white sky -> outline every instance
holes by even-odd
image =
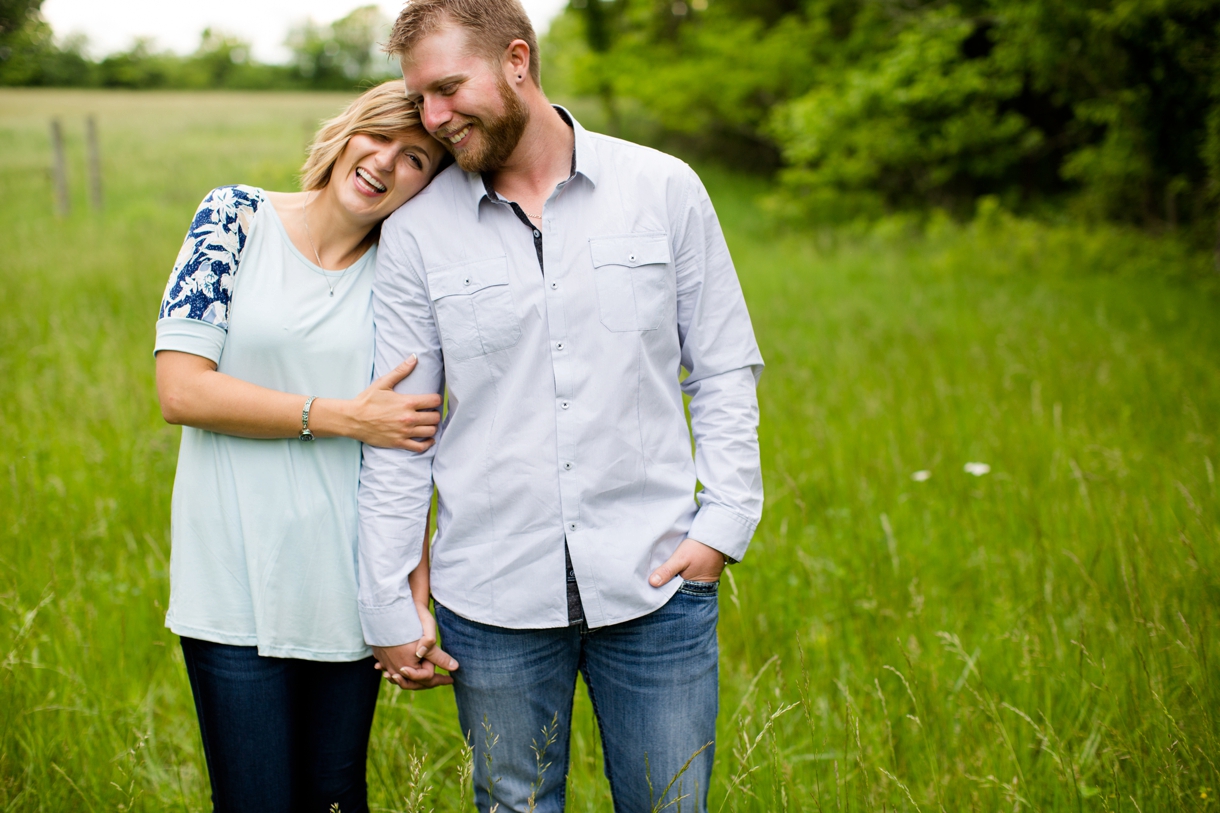
[[[126,49],[138,35],[152,37],[158,46],[180,53],[191,53],[198,47],[202,30],[208,27],[234,34],[251,43],[254,58],[263,62],[286,62],[290,54],[283,44],[290,27],[308,17],[319,23],[328,23],[373,0],[173,0],[44,0],[41,12],[59,38],[81,32],[88,37],[90,54],[99,56]],[[565,5],[565,0],[522,0],[540,36],[551,20]],[[393,19],[401,8],[402,0],[382,0],[376,3]]]

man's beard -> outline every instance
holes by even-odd
[[[499,76],[497,86],[506,112],[495,118],[476,119],[473,123],[482,136],[479,141],[461,150],[455,150],[446,139],[441,143],[453,153],[456,162],[463,171],[481,173],[495,171],[505,163],[516,148],[529,121],[529,110],[503,77]]]

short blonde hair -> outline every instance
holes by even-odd
[[[423,126],[417,106],[407,99],[402,79],[385,82],[369,89],[356,98],[340,115],[323,123],[308,151],[308,156],[301,170],[301,188],[305,191],[320,190],[329,183],[333,167],[353,135],[362,134],[392,138],[408,137],[431,138]]]
[[[467,30],[469,47],[495,63],[499,61],[510,44],[517,39],[523,40],[529,47],[530,55],[529,73],[535,84],[541,87],[539,49],[536,35],[528,16],[519,0],[410,0],[399,14],[384,50],[388,55],[405,58],[418,42],[447,24],[454,24]]]

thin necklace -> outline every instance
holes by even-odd
[[[324,278],[329,288],[329,296],[333,298],[335,289],[331,282],[330,278],[322,264],[319,253],[312,239],[308,221],[307,208],[310,193],[306,192],[306,197],[303,201],[302,210],[307,239],[315,255],[318,267],[322,270]],[[351,267],[347,268],[339,276],[339,281],[341,281]]]

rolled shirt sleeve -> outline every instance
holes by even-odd
[[[408,582],[409,575],[420,562],[433,485],[432,465],[435,446],[422,453],[364,445],[358,495],[358,608],[366,642],[374,646],[393,646],[417,640],[423,633]],[[399,393],[444,393],[444,377],[439,338],[425,287],[402,243],[401,233],[388,228],[383,233],[373,291],[375,331],[374,379],[386,374],[414,353],[419,359],[414,371],[394,388]]]
[[[677,307],[682,366],[688,373],[681,387],[689,397],[697,476],[702,486],[698,496],[700,506],[687,536],[717,550],[734,560],[742,560],[762,514],[763,492],[758,435],[759,412],[755,385],[764,367],[742,290],[711,201],[698,176],[687,168],[683,228],[676,234]]]

